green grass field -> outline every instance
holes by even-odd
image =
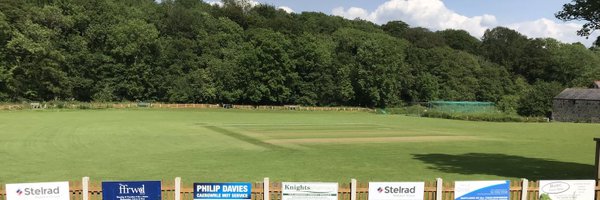
[[[270,177],[272,181],[331,181],[348,182],[351,177],[363,181],[426,181],[440,177],[448,180],[517,179],[593,179],[593,167],[595,147],[593,137],[600,137],[600,124],[544,123],[495,123],[459,121],[389,115],[378,115],[371,113],[276,111],[202,110],[133,110],[63,110],[0,112],[0,183],[43,181],[79,180],[84,176],[90,176],[92,180],[144,180],[159,179],[170,180],[180,175],[185,182],[210,181],[261,181],[263,177]]]

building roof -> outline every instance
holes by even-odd
[[[585,89],[573,88],[570,88],[563,90],[560,94],[555,97],[553,98],[555,99],[570,100],[596,100],[600,101],[600,89]]]

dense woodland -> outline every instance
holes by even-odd
[[[239,0],[225,0],[223,6],[210,5],[199,0],[163,0],[161,4],[151,0],[33,0],[28,1],[0,0],[0,101],[10,102],[64,100],[91,101],[143,101],[280,105],[290,104],[328,106],[392,107],[433,100],[488,101],[495,102],[503,111],[529,115],[543,116],[549,114],[551,98],[566,87],[587,87],[594,79],[600,79],[600,51],[580,44],[566,44],[553,39],[529,38],[511,29],[500,27],[488,30],[482,38],[476,38],[461,30],[447,30],[434,32],[420,27],[412,27],[399,20],[380,25],[361,20],[349,20],[316,12],[288,13],[269,5],[252,6]]]

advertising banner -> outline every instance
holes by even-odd
[[[251,200],[251,183],[194,183],[194,200]]]
[[[141,181],[121,182],[116,182],[102,182],[102,194],[103,200],[161,200],[161,181]]]
[[[508,200],[510,191],[510,181],[456,181],[455,184],[455,200]]]
[[[539,188],[540,200],[594,200],[595,188],[595,180],[541,180],[539,183]]]
[[[371,200],[424,200],[424,182],[369,182],[369,188],[368,199]]]
[[[309,182],[282,182],[282,200],[338,200],[338,183],[331,183]]]
[[[26,183],[10,184],[6,184],[6,196],[7,200],[70,200],[69,182],[45,182],[43,183]]]

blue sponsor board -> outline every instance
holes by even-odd
[[[509,181],[456,181],[455,184],[455,194],[456,196],[455,200],[509,200],[510,186]]]
[[[102,182],[102,187],[103,195],[102,193],[103,200],[161,200],[161,181],[136,181],[134,182]]]
[[[251,200],[251,183],[194,183],[194,200],[226,200]]]

